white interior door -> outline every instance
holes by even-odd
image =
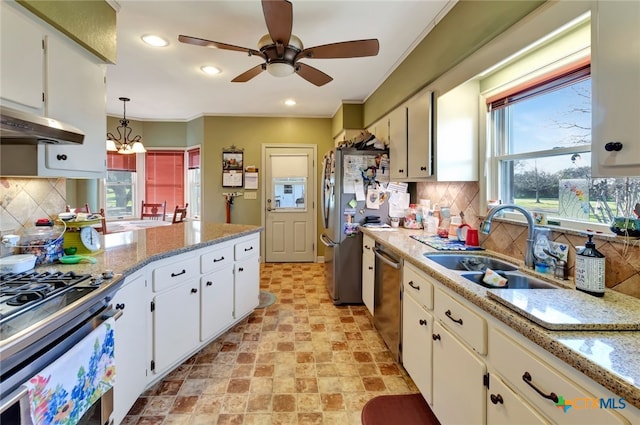
[[[265,169],[264,201],[265,245],[265,262],[315,262],[316,222],[316,173],[315,169],[316,147],[312,145],[263,145],[263,169]]]

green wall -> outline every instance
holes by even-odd
[[[540,0],[498,1],[476,0],[461,0],[451,10],[416,47],[398,67],[368,99],[364,106],[364,118],[363,127],[368,126],[440,76],[545,2]]]
[[[55,1],[35,0],[17,0],[17,2],[68,36],[106,62],[116,63],[116,11],[106,2],[101,0],[69,1],[59,0]]]
[[[318,182],[321,174],[321,160],[324,153],[333,147],[331,132],[331,120],[327,118],[278,118],[256,117],[218,117],[212,116],[204,118],[204,130],[205,138],[201,155],[203,204],[202,219],[206,221],[224,222],[226,218],[225,202],[222,192],[245,191],[242,189],[222,188],[222,150],[233,146],[244,150],[244,166],[253,165],[259,167],[259,187],[256,200],[248,200],[237,196],[232,207],[231,222],[236,223],[261,225],[261,209],[264,171],[261,167],[261,154],[262,144],[278,144],[282,143],[313,144],[317,146],[316,170]],[[321,209],[318,205],[319,193],[316,193],[316,203],[318,214],[318,236],[321,232]],[[318,249],[318,255],[323,255],[322,244]]]

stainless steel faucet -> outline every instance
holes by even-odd
[[[518,211],[524,215],[528,224],[528,234],[526,244],[526,250],[524,262],[526,266],[533,268],[535,267],[534,254],[534,221],[532,216],[529,211],[519,206],[512,204],[502,204],[491,209],[488,213],[484,221],[481,223],[480,228],[481,232],[487,235],[490,233],[492,219],[496,213],[504,209],[512,209]]]

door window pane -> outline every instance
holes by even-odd
[[[274,207],[277,209],[306,209],[306,177],[300,177],[296,178],[273,178],[273,191],[275,202]]]

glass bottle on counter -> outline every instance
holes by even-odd
[[[444,238],[448,238],[450,222],[451,222],[450,207],[446,206],[442,206],[440,209],[440,219],[438,228],[437,232],[438,236]]]

